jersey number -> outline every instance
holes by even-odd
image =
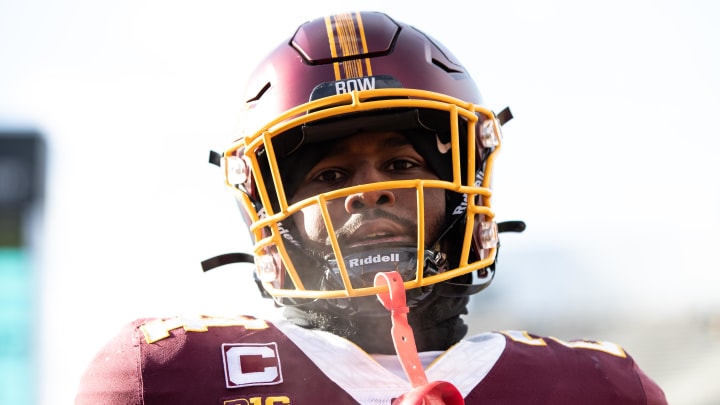
[[[622,348],[614,343],[603,341],[581,340],[566,341],[552,337],[548,338],[564,346],[571,348],[577,348],[595,350],[601,351],[615,356],[625,358],[626,354]],[[531,337],[526,331],[503,331],[502,333],[504,334],[514,341],[533,346],[546,346],[547,344],[544,339]]]
[[[140,328],[144,335],[148,344],[154,343],[170,336],[170,331],[174,329],[182,327],[186,332],[207,332],[209,327],[243,326],[247,329],[265,329],[268,327],[266,322],[252,318],[244,317],[225,318],[219,317],[197,316],[190,316],[188,317],[178,317],[167,319],[157,319],[144,324]]]
[[[224,401],[222,405],[269,405],[290,404],[290,399],[286,396],[270,396],[265,398],[261,397],[257,397],[241,398],[232,400]]]

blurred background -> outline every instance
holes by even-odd
[[[472,332],[514,328],[565,339],[590,338],[619,342],[663,388],[672,404],[720,404],[720,266],[717,261],[720,218],[720,159],[716,158],[720,128],[720,2],[698,0],[577,2],[573,1],[469,1],[447,2],[353,1],[269,2],[154,0],[0,0],[0,404],[71,404],[82,371],[97,350],[127,322],[138,317],[198,313],[271,313],[272,303],[261,300],[252,283],[250,266],[233,265],[202,275],[199,261],[224,252],[249,251],[248,238],[234,202],[223,189],[220,171],[206,162],[209,149],[220,150],[230,141],[240,109],[243,81],[257,61],[304,21],[336,11],[381,10],[432,35],[450,48],[474,75],[489,107],[497,111],[510,105],[516,118],[505,126],[503,150],[496,166],[494,204],[500,220],[522,219],[529,225],[525,234],[504,234],[496,280],[491,288],[472,299]]]

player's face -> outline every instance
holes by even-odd
[[[402,133],[391,132],[364,132],[339,140],[328,149],[326,154],[307,174],[293,197],[292,202],[341,188],[384,181],[415,179],[439,179],[425,160]],[[360,192],[328,201],[326,205],[339,243],[343,252],[371,249],[378,246],[417,246],[417,190],[411,188]],[[331,253],[327,230],[318,205],[312,205],[294,217],[305,246],[321,254]],[[425,189],[425,242],[430,245],[439,236],[440,228],[444,222],[445,208],[444,189]]]

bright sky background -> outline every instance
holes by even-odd
[[[489,106],[497,111],[509,104],[517,117],[506,126],[503,150],[496,166],[494,204],[501,220],[524,219],[529,225],[524,235],[505,235],[496,282],[479,304],[506,312],[509,318],[560,317],[586,313],[597,318],[618,317],[657,319],[717,314],[720,307],[718,250],[720,218],[720,160],[716,149],[720,132],[720,3],[709,0],[635,1],[467,1],[447,2],[353,1],[277,2],[153,0],[0,0],[0,128],[37,128],[47,137],[49,146],[47,198],[37,241],[41,375],[38,384],[42,404],[71,403],[81,371],[94,352],[128,320],[198,311],[253,312],[271,305],[257,300],[249,267],[238,266],[202,274],[199,261],[228,251],[248,251],[248,240],[231,196],[223,190],[220,171],[206,162],[209,149],[221,150],[231,138],[240,107],[243,80],[262,55],[290,35],[301,22],[332,12],[374,8],[418,27],[444,43],[473,73]]]

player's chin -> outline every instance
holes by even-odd
[[[389,315],[388,311],[377,298],[374,294],[370,296],[362,296],[350,298],[332,299],[327,299],[327,305],[333,308],[333,312],[344,317],[350,316],[355,317],[370,317],[374,318],[385,317]]]

